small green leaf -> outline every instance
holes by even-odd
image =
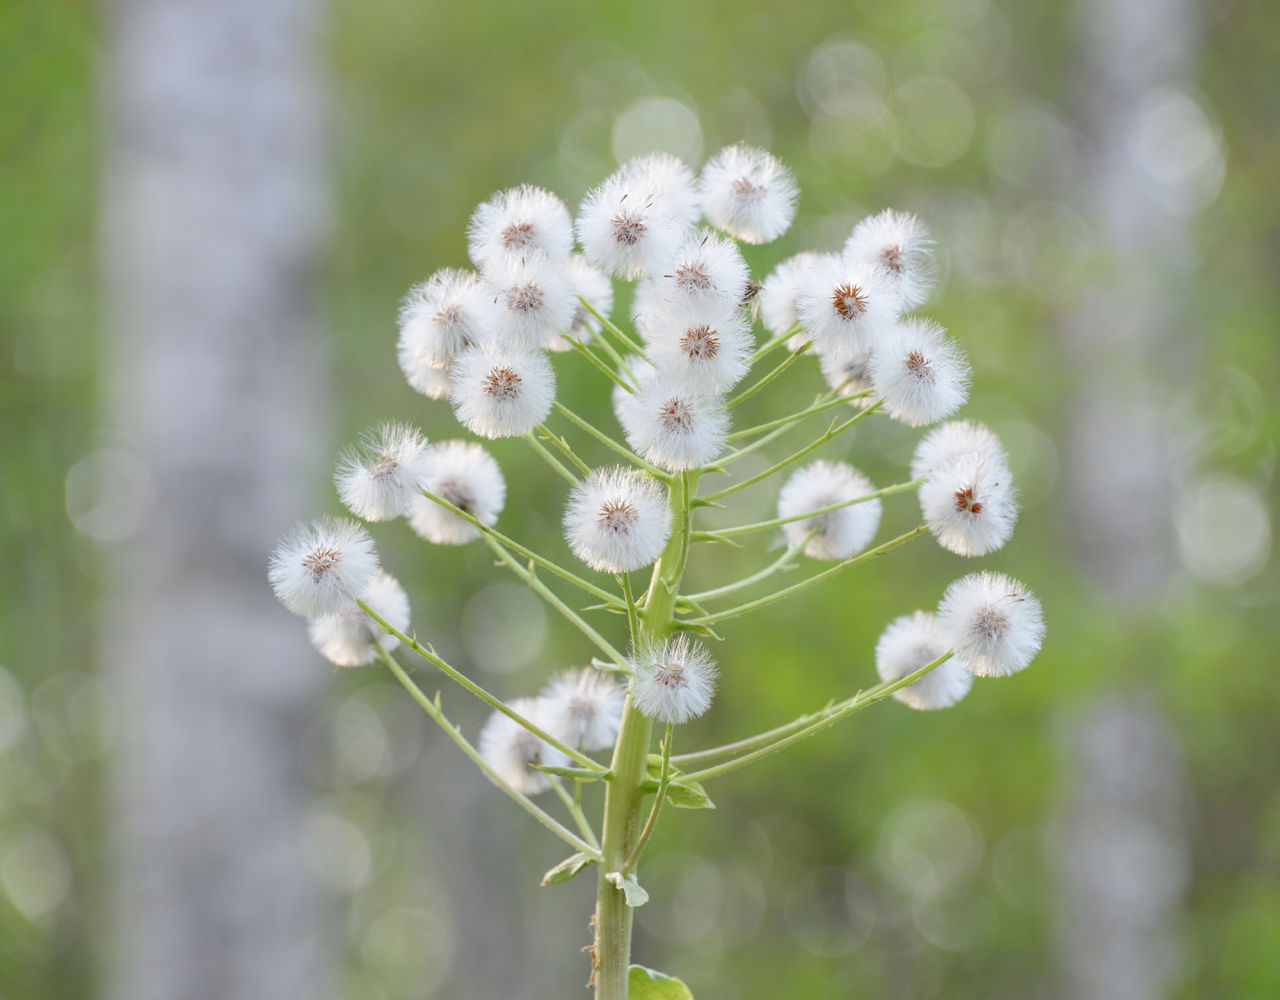
[[[545,886],[563,883],[571,879],[595,861],[585,854],[578,852],[561,862],[546,872],[539,885]]]
[[[533,768],[542,772],[579,781],[587,782],[599,780],[606,780],[612,776],[608,770],[590,770],[585,768],[565,767],[553,765],[531,764]]]
[[[714,804],[699,782],[679,783],[673,782],[668,785],[667,792],[667,799],[674,807],[688,809],[715,809]]]
[[[628,983],[628,1000],[694,1000],[693,995],[685,983],[677,979],[638,965],[632,965],[629,970]]]
[[[623,876],[620,872],[610,872],[605,875],[606,880],[618,887],[623,893],[628,907],[638,908],[648,901],[649,895],[639,884],[634,874]]]

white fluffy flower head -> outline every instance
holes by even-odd
[[[615,394],[616,413],[623,427],[628,444],[650,462],[668,471],[679,471],[695,468],[714,460],[723,450],[729,426],[729,414],[722,397],[682,385],[678,380],[655,376],[644,380],[636,394]]]
[[[864,409],[875,402],[869,374],[870,363],[874,352],[869,347],[847,355],[819,354],[820,370],[829,387],[843,396],[851,397],[854,404]]]
[[[633,673],[631,687],[633,702],[642,714],[659,722],[680,724],[702,715],[710,706],[715,691],[716,663],[705,646],[682,635],[641,650],[632,660]]]
[[[644,194],[646,200],[652,201],[661,211],[675,219],[686,229],[694,225],[700,216],[701,209],[697,180],[690,168],[679,157],[663,152],[656,152],[636,157],[624,164],[620,171],[629,177],[632,188]]]
[[[782,529],[788,545],[796,545],[812,531],[816,532],[804,549],[805,554],[816,559],[838,560],[846,558],[865,548],[875,536],[882,516],[882,500],[875,498],[782,525]],[[777,507],[779,517],[792,517],[827,506],[865,496],[875,491],[874,485],[861,473],[848,464],[822,460],[798,469],[790,477],[780,492]]]
[[[772,154],[743,142],[721,149],[704,167],[700,179],[703,212],[710,223],[745,242],[755,244],[766,243],[778,238],[788,229],[794,217],[799,192],[790,171]]]
[[[917,671],[947,652],[949,648],[946,635],[933,614],[917,611],[912,614],[895,619],[886,628],[878,640],[875,651],[876,670],[882,681],[892,683]],[[917,681],[894,692],[895,699],[917,710],[933,710],[951,707],[968,693],[972,684],[972,675],[954,654]]]
[[[487,347],[470,349],[459,355],[451,371],[451,400],[455,414],[461,423],[474,433],[490,439],[523,435],[543,421],[549,413],[555,396],[555,376],[551,365],[543,353]]]
[[[665,490],[658,481],[639,471],[616,467],[597,471],[572,490],[563,519],[567,542],[575,555],[596,570],[613,573],[628,572],[651,564],[661,553],[671,533],[671,517]]]
[[[269,561],[269,581],[278,600],[291,612],[305,618],[316,618],[340,612],[366,590],[378,566],[378,558],[372,540],[363,526],[351,519],[326,517],[309,522],[298,522],[278,543]]]
[[[339,667],[351,667],[365,665],[377,658],[379,648],[389,652],[399,646],[399,639],[383,631],[366,612],[353,602],[337,613],[311,620],[308,627],[308,637],[319,653]],[[408,597],[397,580],[381,569],[377,569],[371,581],[359,598],[397,630],[403,633],[409,628],[410,612]]]
[[[749,323],[742,311],[713,301],[700,304],[671,304],[656,314],[637,316],[637,324],[646,342],[652,363],[673,386],[690,388],[712,394],[727,392],[745,376],[750,366],[750,356],[754,346]]]
[[[911,478],[919,478],[945,466],[962,456],[970,454],[977,455],[990,465],[1008,467],[1008,457],[998,437],[982,424],[966,421],[952,421],[931,430],[917,445],[911,463]]]
[[[927,227],[913,214],[888,209],[859,221],[845,244],[845,254],[854,260],[866,262],[897,291],[905,308],[910,309],[920,305],[927,299],[935,281],[934,241]]]
[[[989,462],[979,453],[967,453],[932,471],[919,488],[918,494],[924,520],[942,548],[963,556],[985,555],[1002,547],[1012,535],[1018,512],[1016,495],[1009,470],[1003,463]]]
[[[586,195],[579,210],[576,222],[578,239],[587,258],[608,273],[630,280],[647,275],[660,274],[672,258],[687,229],[687,222],[652,187],[648,180],[623,167]]]
[[[474,272],[444,267],[436,272],[426,281],[412,287],[401,302],[398,317],[398,358],[401,369],[412,386],[419,392],[428,392],[422,384],[430,384],[430,377],[422,373],[424,368],[447,368],[458,353],[480,338],[482,308],[478,278]]]
[[[875,348],[892,328],[901,310],[901,302],[895,292],[869,268],[840,255],[824,254],[813,260],[798,281],[796,312],[799,321],[819,352],[842,357]]]
[[[567,756],[504,714],[495,710],[481,729],[478,740],[479,753],[499,776],[516,790],[525,794],[537,794],[551,787],[548,776],[530,765],[567,766],[570,760]],[[536,697],[511,700],[509,708],[549,733],[552,720],[544,702]]]
[[[381,521],[405,515],[418,493],[419,481],[426,470],[427,442],[417,429],[402,423],[386,423],[364,434],[358,447],[348,447],[339,454],[334,480],[341,500],[351,512],[368,521]]]
[[[504,506],[506,494],[506,484],[498,463],[482,446],[473,442],[455,440],[437,443],[428,450],[427,468],[421,483],[426,490],[448,501],[489,527],[495,524]],[[456,545],[464,544],[480,537],[480,529],[418,492],[407,515],[410,525],[419,536],[432,543]]]
[[[470,257],[477,267],[487,269],[504,257],[540,252],[553,260],[561,260],[568,256],[572,246],[572,225],[567,208],[557,195],[535,186],[526,184],[499,193],[476,208],[468,225],[468,249]]]
[[[877,394],[883,399],[885,412],[895,419],[912,426],[928,425],[951,416],[968,400],[970,369],[961,349],[947,337],[944,329],[931,320],[903,319],[876,349],[870,365],[870,375]]]
[[[619,729],[625,700],[625,689],[609,674],[591,667],[578,670],[569,670],[554,677],[539,695],[551,723],[548,731],[565,743],[589,752],[612,748]]]
[[[666,271],[654,277],[655,292],[664,300],[678,306],[703,306],[709,303],[722,306],[725,310],[736,309],[745,299],[748,283],[748,267],[736,243],[705,228],[692,232],[676,252]]]
[[[987,677],[1008,676],[1025,668],[1041,648],[1045,631],[1042,609],[1039,601],[1023,584],[1003,574],[983,572],[968,575],[948,585],[938,609],[938,619],[950,646],[974,675]]]
[[[578,306],[575,288],[565,259],[553,259],[539,251],[531,251],[520,256],[506,255],[492,262],[483,272],[481,326],[483,338],[496,345],[514,349],[532,349],[543,348],[571,325]]]

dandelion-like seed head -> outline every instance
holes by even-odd
[[[379,648],[389,652],[400,644],[396,637],[383,631],[365,611],[353,602],[349,602],[343,609],[334,614],[312,619],[308,626],[308,636],[313,646],[328,660],[340,668],[366,665],[377,658]],[[389,574],[379,568],[359,597],[396,630],[404,633],[409,627],[410,613],[408,598],[402,586]]]
[[[906,319],[899,322],[876,349],[870,364],[871,379],[877,393],[883,399],[885,411],[893,418],[912,426],[930,424],[954,414],[968,398],[969,366],[958,346],[947,337],[944,329],[932,321],[920,319]]]
[[[676,387],[677,376],[659,377],[656,373],[642,380],[640,387],[634,394],[615,395],[615,408],[630,446],[655,465],[670,471],[694,468],[712,461],[723,449],[729,425],[729,413],[720,395],[692,387]],[[688,357],[680,353],[686,363]]]
[[[366,520],[379,521],[401,516],[406,513],[417,491],[419,480],[425,468],[427,441],[415,428],[403,423],[387,423],[365,433],[358,446],[345,448],[339,456],[334,479],[341,500],[351,512]]]
[[[984,572],[968,575],[948,585],[936,614],[949,647],[953,649],[971,673],[977,676],[1007,676],[1025,668],[1041,648],[1045,631],[1042,608],[1038,600],[1023,584],[1003,574]]]
[[[913,308],[925,302],[935,281],[934,242],[928,229],[915,215],[891,210],[886,210],[861,220],[855,227],[845,245],[844,252],[849,258],[866,263],[889,282],[898,292],[906,308]]]
[[[716,665],[707,648],[683,635],[643,648],[632,660],[631,692],[634,704],[646,716],[660,722],[679,724],[702,715],[710,706],[715,691]]]
[[[659,556],[670,535],[671,519],[665,490],[658,481],[641,472],[616,467],[596,471],[571,491],[563,520],[566,539],[573,553],[594,569],[615,573],[628,572],[650,564]]]
[[[477,341],[481,334],[483,308],[479,300],[480,288],[477,276],[474,272],[445,268],[434,273],[427,281],[412,287],[401,302],[397,320],[399,335],[397,354],[402,372],[415,390],[429,395],[440,384],[435,371],[448,368],[456,354]]]
[[[876,670],[881,680],[888,684],[906,677],[942,656],[949,648],[946,634],[933,614],[917,611],[910,615],[899,617],[889,624],[878,640],[875,651]],[[917,710],[936,710],[952,706],[968,693],[972,684],[972,675],[957,656],[952,656],[917,681],[894,692],[895,699]]]
[[[620,212],[609,220],[614,240],[620,245],[630,248],[639,243],[647,228],[643,216],[639,211]]]
[[[424,489],[444,499],[488,526],[495,524],[505,505],[506,484],[498,463],[482,446],[474,442],[456,440],[438,443],[429,449],[427,470],[421,482]],[[408,516],[410,526],[420,537],[435,544],[464,544],[480,537],[480,529],[419,492],[415,498]]]
[[[706,292],[714,287],[705,263],[698,261],[677,266],[672,277],[677,287],[682,291],[688,293]]]
[[[822,254],[816,255],[789,277],[795,282],[794,303],[795,317],[820,353],[841,357],[878,348],[886,333],[892,329],[901,309],[901,301],[890,286],[867,266],[842,255]]]
[[[572,225],[567,208],[555,194],[535,186],[526,184],[498,193],[475,209],[468,226],[468,251],[476,266],[486,270],[500,264],[503,258],[537,252],[555,260],[564,260],[572,248]]]
[[[839,285],[832,291],[832,306],[836,314],[842,321],[849,322],[854,321],[866,313],[868,305],[868,296],[859,285],[845,282]]]
[[[1002,460],[993,460],[978,452],[966,452],[929,472],[918,490],[923,517],[931,532],[943,547],[959,555],[968,556],[985,555],[1002,547],[1011,536],[1017,519],[1017,497],[1009,470]]]
[[[706,325],[701,325],[685,331],[680,340],[681,346],[691,360],[700,361],[708,361],[715,358],[719,350],[719,336],[717,331]]]
[[[812,558],[834,560],[844,559],[865,548],[875,536],[882,514],[882,500],[874,498],[784,524],[782,530],[789,545],[796,545],[813,533],[803,552]],[[853,500],[875,492],[875,487],[863,474],[848,464],[822,460],[795,470],[780,492],[777,507],[779,517],[790,518],[831,505]]]
[[[478,740],[478,749],[484,760],[501,778],[518,791],[527,794],[536,794],[550,788],[550,781],[545,773],[535,769],[534,765],[564,767],[570,762],[567,756],[504,714],[495,710],[482,728]],[[553,730],[555,719],[546,702],[540,698],[520,698],[509,702],[510,709],[548,732]]]
[[[755,244],[770,242],[783,234],[794,218],[798,189],[790,172],[778,159],[762,149],[741,143],[722,149],[704,166],[700,180],[704,215],[713,225],[746,242]]]
[[[479,313],[481,337],[492,344],[512,349],[535,349],[544,347],[571,324],[578,305],[567,256],[553,259],[538,248],[519,254],[503,254],[487,264],[482,274],[482,307]]]
[[[459,355],[450,373],[451,399],[456,417],[469,429],[482,437],[493,438],[524,435],[543,421],[550,412],[555,392],[555,374],[545,355],[539,351],[505,349],[491,346],[470,349]]]
[[[291,612],[305,618],[318,618],[344,611],[368,586],[378,566],[378,558],[371,538],[361,525],[348,519],[325,517],[306,523],[299,522],[284,536],[273,551],[269,564],[268,577],[276,597]]]
[[[586,751],[602,750],[613,746],[620,725],[626,691],[613,677],[597,669],[588,667],[564,672],[552,679],[539,696],[546,708],[551,721],[550,732],[566,743],[577,746]]]
[[[677,198],[669,197],[663,187],[672,179],[662,168],[640,167],[633,161],[622,167],[586,195],[580,207],[576,222],[578,238],[587,259],[608,273],[632,280],[643,276],[663,273],[690,224]]]

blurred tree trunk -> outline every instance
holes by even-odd
[[[1199,35],[1192,0],[1079,0],[1076,12],[1081,31],[1078,122],[1091,149],[1077,201],[1094,234],[1098,279],[1066,320],[1067,340],[1076,370],[1064,474],[1073,532],[1071,551],[1079,553],[1098,608],[1117,608],[1138,620],[1149,611],[1173,568],[1171,498],[1178,473],[1166,413],[1174,385],[1169,378],[1186,359],[1184,314],[1176,293],[1188,265],[1191,237],[1184,218],[1169,213],[1152,195],[1152,178],[1133,152],[1145,105],[1158,88],[1180,83],[1192,68]],[[1066,996],[1083,1000],[1150,1000],[1170,994],[1178,968],[1177,924],[1186,882],[1185,782],[1177,737],[1151,698],[1140,694],[1097,696],[1066,719],[1060,744],[1068,773],[1052,840],[1060,889],[1054,914]],[[1141,684],[1144,664],[1114,664],[1127,682]]]
[[[308,1000],[326,995],[316,889],[303,864],[299,836],[306,801],[298,764],[300,730],[326,674],[306,648],[304,629],[272,600],[265,578],[268,551],[317,486],[324,429],[316,424],[321,394],[311,334],[311,272],[323,235],[328,196],[322,139],[319,0],[113,0],[108,9],[104,265],[114,338],[105,407],[116,445],[137,456],[155,486],[155,506],[138,535],[109,555],[103,661],[120,700],[128,740],[116,758],[112,786],[114,886],[110,995],[131,1000]]]

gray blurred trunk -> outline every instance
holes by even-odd
[[[309,505],[320,471],[319,385],[313,357],[310,273],[323,233],[328,194],[322,146],[318,0],[116,0],[109,8],[104,260],[114,342],[105,416],[115,444],[137,455],[155,485],[155,506],[138,535],[110,555],[103,660],[118,692],[129,739],[116,758],[113,778],[114,924],[110,995],[131,1000],[307,1000],[325,995],[317,893],[301,859],[299,836],[305,801],[298,765],[299,737],[309,705],[328,675],[306,648],[303,626],[274,603],[265,582],[266,556],[281,530]]]
[[[1192,0],[1078,0],[1077,21],[1082,25],[1078,121],[1093,154],[1081,179],[1080,208],[1096,236],[1095,253],[1107,282],[1091,284],[1077,309],[1066,318],[1067,339],[1076,369],[1064,474],[1074,529],[1071,550],[1081,555],[1084,578],[1097,590],[1096,608],[1140,618],[1173,568],[1170,500],[1177,475],[1165,413],[1186,330],[1176,292],[1186,265],[1191,238],[1183,219],[1169,215],[1149,195],[1150,182],[1131,151],[1142,102],[1157,87],[1178,82],[1190,71],[1198,38]],[[1177,968],[1177,926],[1187,875],[1184,778],[1177,738],[1149,697],[1102,695],[1075,711],[1062,730],[1061,747],[1068,772],[1053,839],[1060,890],[1055,914],[1065,996],[1086,1000],[1150,1000],[1170,994]],[[1115,663],[1116,672],[1140,686],[1145,664]]]

